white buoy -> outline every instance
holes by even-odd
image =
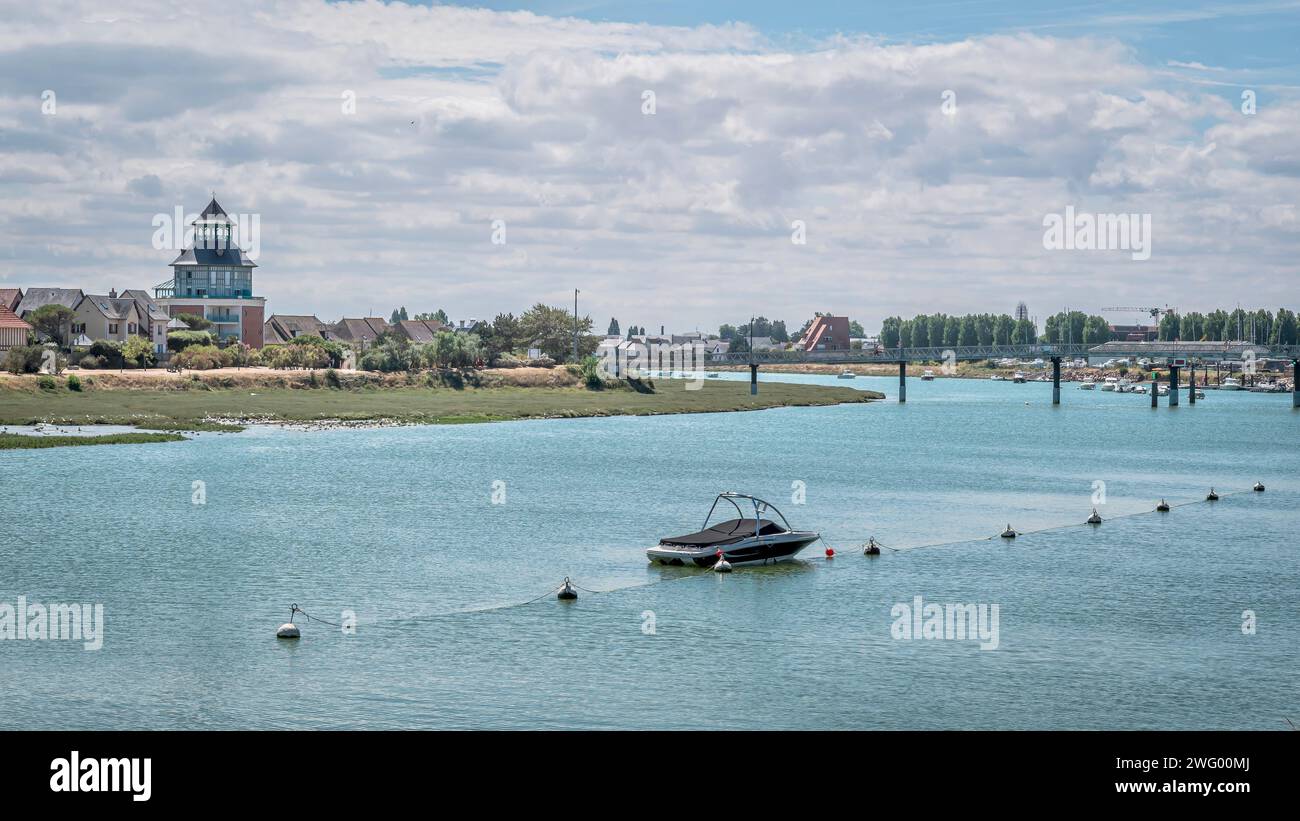
[[[1256,492],[1265,492],[1265,487],[1262,482],[1257,482],[1252,489]]]
[[[712,569],[718,573],[728,573],[732,572],[732,566],[725,558],[723,552],[719,549],[717,552],[717,560]]]
[[[1087,523],[1096,525],[1101,523],[1102,519],[1097,512],[1094,507],[1090,516],[1087,520]]]
[[[282,639],[296,639],[300,638],[300,631],[298,626],[290,622],[282,625],[277,629],[276,637]]]
[[[1207,501],[1215,501],[1219,500],[1219,496],[1215,490],[1212,487],[1209,493],[1206,498]]]

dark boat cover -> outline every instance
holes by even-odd
[[[753,536],[755,532],[756,520],[752,518],[725,521],[699,532],[673,537],[668,537],[661,540],[660,545],[701,547],[728,545]],[[785,528],[769,520],[761,519],[757,521],[760,535],[768,535],[785,532]]]

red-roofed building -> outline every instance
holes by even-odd
[[[11,347],[27,345],[28,336],[33,330],[32,326],[21,318],[8,306],[0,303],[0,352],[8,351]]]
[[[848,317],[823,315],[815,318],[802,340],[802,344],[805,351],[846,351],[850,349],[850,329]]]
[[[12,288],[0,288],[0,305],[8,307],[12,311],[16,312],[18,304],[22,301],[23,293],[22,289]]]

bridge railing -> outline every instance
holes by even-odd
[[[730,352],[707,355],[706,362],[717,364],[758,364],[807,363],[834,364],[963,361],[997,359],[1028,361],[1058,357],[1063,359],[1092,357],[1129,358],[1149,357],[1154,360],[1179,357],[1197,361],[1240,361],[1250,350],[1256,358],[1300,359],[1300,345],[1266,346],[1237,343],[1194,343],[1185,347],[1174,343],[1112,343],[1101,345],[1078,344],[986,345],[941,347],[873,348],[843,351],[776,350],[749,352]]]

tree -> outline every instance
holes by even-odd
[[[444,325],[449,325],[450,321],[445,311],[441,308],[436,311],[431,313],[427,312],[418,313],[415,317],[416,320],[425,321],[436,321]]]
[[[490,328],[490,332],[481,333],[488,359],[493,360],[503,354],[513,352],[520,344],[520,333],[519,320],[511,313],[497,314]]]
[[[401,318],[400,313],[398,309],[394,309],[391,314],[389,320],[389,325],[397,325]]]
[[[607,336],[621,336],[620,326],[616,318],[611,318],[607,331]]]
[[[132,333],[121,345],[121,355],[124,363],[131,362],[142,368],[147,368],[156,363],[153,349],[148,339]]]
[[[1272,331],[1271,343],[1275,345],[1296,345],[1298,333],[1296,313],[1281,307],[1277,312]]]
[[[901,339],[901,320],[895,316],[883,319],[880,337],[882,346],[887,349],[899,347]]]
[[[70,341],[66,336],[65,329],[70,329],[71,322],[75,315],[73,311],[65,306],[57,304],[47,304],[28,313],[26,319],[33,327],[39,336],[48,338],[55,341],[59,346],[66,347]]]
[[[169,351],[178,352],[192,345],[210,346],[215,344],[211,333],[205,330],[178,330],[169,332],[167,336],[167,347]]]
[[[192,331],[202,331],[210,329],[214,323],[199,315],[187,313],[178,313],[174,318],[182,322]]]
[[[719,338],[725,341],[729,341],[736,336],[737,330],[735,326],[728,324],[722,324],[719,329]]]
[[[863,327],[857,320],[850,320],[849,325],[849,333],[851,338],[861,338],[867,336]],[[780,324],[784,327],[784,322]]]
[[[567,361],[572,357],[573,339],[575,328],[573,315],[566,309],[537,303],[520,317],[519,323],[522,336],[557,362]],[[580,337],[590,334],[592,323],[592,319],[588,316],[578,319],[576,329]]]
[[[924,315],[917,315],[912,321],[912,342],[914,347],[930,347],[929,334],[929,319]]]
[[[1027,345],[1036,343],[1037,331],[1032,321],[1028,319],[1015,320],[1014,328],[1012,334],[1012,344],[1017,345]]]
[[[1104,317],[1094,315],[1087,317],[1083,331],[1082,343],[1086,345],[1094,345],[1103,344],[1111,340],[1110,325]]]

